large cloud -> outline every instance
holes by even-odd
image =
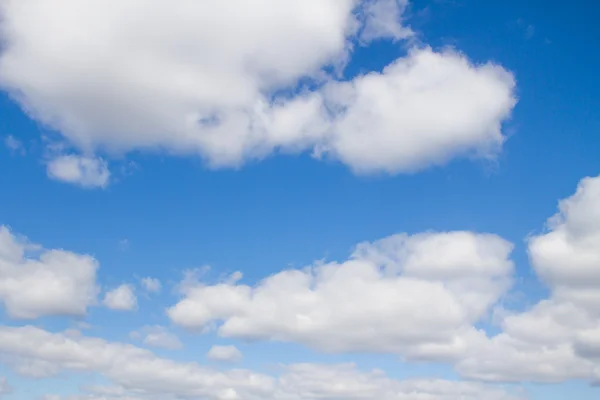
[[[507,380],[518,381],[529,380],[553,382],[569,379],[583,379],[600,383],[600,177],[583,179],[574,195],[560,202],[559,213],[549,219],[546,232],[532,237],[528,241],[531,264],[537,273],[550,289],[550,297],[541,301],[529,310],[521,313],[510,313],[501,321],[502,333],[490,339],[482,338],[471,343],[470,355],[458,364],[459,371],[471,377],[493,380]]]
[[[29,243],[26,239],[16,237],[6,226],[0,226],[0,300],[4,305],[6,311],[12,318],[27,319],[34,319],[42,316],[59,315],[81,316],[85,314],[88,306],[95,303],[98,290],[96,283],[96,271],[99,265],[94,258],[61,250],[42,250],[40,246]],[[35,258],[27,253],[35,253]]]
[[[411,34],[400,22],[406,0],[232,0],[188,1],[97,0],[89,1],[0,0],[0,35],[4,45],[0,58],[0,83],[33,117],[60,131],[69,142],[88,154],[100,148],[119,152],[161,148],[171,152],[200,154],[211,166],[232,166],[279,151],[312,151],[338,159],[360,172],[385,171],[392,173],[415,170],[465,154],[487,157],[498,151],[504,139],[500,127],[515,105],[513,76],[497,65],[471,65],[464,56],[449,51],[437,53],[429,49],[413,49],[408,56],[391,63],[383,73],[363,75],[349,82],[336,82],[324,72],[324,68],[344,65],[357,39],[364,43],[381,37],[399,39]],[[317,84],[317,89],[296,91],[305,77]]]
[[[0,327],[0,354],[17,371],[35,376],[49,376],[65,371],[80,371],[100,373],[118,386],[113,388],[101,387],[91,389],[92,396],[73,397],[72,399],[159,399],[199,398],[211,400],[334,400],[350,398],[358,400],[418,400],[516,400],[516,397],[499,388],[473,383],[436,380],[417,380],[399,381],[388,378],[380,371],[362,372],[352,365],[322,365],[306,364],[283,367],[281,374],[277,377],[245,370],[217,371],[192,363],[181,363],[158,357],[151,352],[125,344],[108,342],[100,339],[81,337],[70,337],[60,333],[53,333],[32,327],[12,328]],[[56,400],[61,397],[48,397]]]
[[[205,329],[215,322],[223,322],[218,331],[222,336],[299,342],[329,352],[362,351],[394,352],[413,357],[443,359],[455,357],[464,350],[464,335],[470,334],[470,326],[478,321],[509,287],[513,264],[508,258],[512,248],[511,244],[496,236],[461,232],[417,234],[416,236],[398,235],[373,243],[360,244],[349,261],[312,266],[299,270],[287,270],[267,278],[254,287],[240,284],[225,283],[217,285],[185,285],[183,299],[167,311],[173,322],[188,328]]]

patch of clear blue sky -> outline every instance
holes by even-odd
[[[154,154],[133,154],[127,157],[139,167],[104,191],[83,190],[47,179],[42,161],[43,145],[39,136],[49,132],[28,119],[5,95],[0,95],[0,136],[12,134],[27,146],[26,156],[12,155],[5,147],[0,148],[0,222],[50,248],[57,247],[95,255],[101,262],[100,278],[103,285],[114,286],[146,274],[160,278],[166,286],[164,292],[154,300],[140,299],[140,313],[121,315],[94,308],[89,319],[97,327],[88,332],[112,340],[127,340],[127,332],[144,324],[167,323],[162,309],[175,301],[171,291],[184,269],[212,265],[212,277],[242,269],[249,284],[286,267],[302,267],[317,259],[344,260],[356,243],[400,232],[439,231],[461,229],[496,233],[514,242],[518,274],[517,290],[530,300],[516,301],[514,307],[524,307],[546,293],[529,268],[523,240],[530,232],[542,230],[545,219],[555,213],[558,199],[571,195],[581,177],[600,174],[600,57],[598,53],[600,2],[579,0],[570,3],[541,1],[414,0],[407,20],[422,40],[437,49],[451,45],[476,62],[495,61],[514,73],[517,78],[519,102],[505,130],[510,136],[496,165],[463,159],[413,175],[357,177],[337,163],[312,160],[309,156],[274,156],[236,170],[209,171],[196,157],[176,158]],[[367,368],[378,366],[394,372],[396,359],[385,356],[322,356],[295,346],[257,344],[243,349],[250,356],[263,355],[265,361],[357,360]],[[382,67],[406,51],[404,45],[379,42],[368,48],[357,48],[345,74],[349,76]],[[557,386],[528,386],[534,399],[562,399],[569,395],[582,400],[596,398],[597,392],[581,382]],[[181,357],[201,360],[214,338],[193,339],[183,335],[194,352]],[[42,320],[42,325],[59,328],[69,325],[62,319]],[[437,365],[428,371],[443,375],[452,373]],[[124,251],[119,248],[119,240],[127,238],[131,245]],[[113,169],[125,165],[125,161],[116,160]],[[412,371],[401,368],[398,376]]]

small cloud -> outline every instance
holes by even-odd
[[[130,244],[129,240],[127,239],[123,239],[118,242],[118,246],[121,251],[125,251],[129,248]]]
[[[214,346],[207,352],[207,358],[212,361],[224,362],[229,363],[237,363],[241,361],[243,357],[241,352],[234,346]]]
[[[535,27],[532,25],[528,25],[525,30],[525,37],[526,39],[530,39],[534,36],[535,32]]]
[[[173,350],[177,350],[183,348],[183,344],[177,336],[169,331],[164,326],[148,326],[143,328],[139,331],[130,332],[130,338],[137,340],[141,339],[146,346]]]
[[[7,148],[14,154],[18,154],[23,155],[25,154],[25,150],[22,142],[11,135],[9,135],[4,138],[4,143]]]
[[[47,173],[50,178],[56,180],[77,185],[84,188],[104,188],[108,186],[110,178],[110,172],[107,164],[103,159],[76,155],[62,155],[51,160],[47,165]]]
[[[199,285],[201,278],[205,276],[210,270],[210,266],[206,265],[204,267],[185,270],[183,273],[184,276],[181,282],[176,286],[176,291],[180,293],[185,293],[189,290]]]
[[[512,27],[517,29],[518,30],[522,31],[525,38],[527,40],[531,39],[534,35],[536,30],[534,25],[530,24],[523,20],[524,19],[518,18],[515,23],[511,23]]]
[[[235,272],[229,276],[229,278],[225,280],[225,283],[232,285],[233,285],[240,281],[243,277],[243,273],[239,271],[237,271]]]
[[[141,283],[145,290],[150,293],[157,293],[161,291],[162,287],[160,280],[159,280],[155,278],[147,277],[142,279],[141,278]]]
[[[113,310],[120,311],[132,311],[137,309],[137,298],[131,285],[124,284],[111,291],[107,292],[103,301],[103,304],[107,307]]]

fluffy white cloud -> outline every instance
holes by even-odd
[[[4,44],[0,59],[0,84],[35,118],[59,130],[68,141],[88,155],[99,149],[118,153],[141,149],[164,149],[172,153],[200,154],[212,167],[239,165],[250,159],[262,158],[276,151],[311,151],[341,160],[359,172],[385,171],[392,173],[416,170],[463,155],[493,156],[504,140],[500,127],[515,105],[513,76],[497,65],[471,65],[464,56],[448,51],[437,53],[428,48],[412,50],[409,55],[390,64],[383,73],[368,74],[347,82],[337,82],[323,71],[326,66],[343,66],[357,39],[366,42],[379,38],[401,39],[411,34],[401,21],[407,0],[226,0],[151,2],[137,0],[47,1],[0,1],[0,38]],[[317,89],[302,90],[292,96],[276,95],[282,91],[288,93],[307,77],[317,82]],[[80,164],[65,176],[71,181],[81,181]],[[85,28],[86,35],[73,34]]]
[[[388,378],[381,371],[363,372],[351,365],[339,365],[323,366],[308,364],[286,366],[278,378],[245,370],[234,370],[222,372],[206,368],[194,363],[180,363],[158,357],[148,351],[124,344],[107,342],[101,339],[80,337],[76,338],[49,332],[33,327],[12,328],[0,326],[0,354],[20,373],[30,373],[32,365],[37,367],[36,376],[49,376],[65,371],[97,372],[112,381],[117,387],[103,389],[95,388],[89,397],[72,397],[72,399],[154,399],[202,398],[209,400],[335,400],[350,397],[357,400],[418,400],[516,400],[516,397],[499,388],[474,383],[433,380],[420,380],[398,381]]]
[[[221,336],[299,342],[328,352],[357,351],[373,351],[401,353],[413,357],[436,358],[453,358],[463,350],[462,337],[472,324],[479,320],[509,287],[513,264],[508,258],[512,248],[511,244],[496,236],[463,232],[398,235],[373,243],[362,243],[347,262],[311,266],[300,270],[287,270],[267,278],[254,287],[232,283],[213,285],[185,285],[183,299],[167,311],[172,321],[187,328],[204,329],[216,322],[223,322],[218,331]]]
[[[549,232],[545,234],[531,238],[529,245],[529,251],[532,264],[538,274],[552,289],[554,297],[558,299],[575,303],[600,316],[600,177],[582,179],[576,192],[572,197],[560,202],[559,212],[548,221]]]
[[[134,288],[130,285],[124,284],[106,293],[103,301],[104,305],[111,309],[119,311],[131,311],[137,309],[137,298],[134,292]]]
[[[501,131],[501,124],[516,103],[512,93],[515,84],[512,76],[501,67],[491,64],[472,66],[465,57],[451,51],[437,53],[427,48],[418,50],[413,49],[406,58],[402,58],[385,68],[382,73],[371,73],[349,82],[332,83],[324,88],[325,103],[329,109],[338,110],[339,114],[333,119],[332,134],[319,150],[330,153],[359,172],[386,171],[390,173],[415,170],[433,164],[441,164],[458,155],[463,154],[485,157],[493,156],[501,147],[505,139]]]
[[[216,361],[232,363],[236,363],[241,361],[243,357],[242,353],[234,346],[214,346],[207,352],[207,357],[209,360]]]
[[[110,177],[110,173],[106,162],[100,158],[77,156],[79,155],[64,155],[51,159],[47,165],[47,173],[50,178],[61,181],[77,185],[86,188],[103,188],[108,185]]]
[[[173,350],[181,349],[184,346],[178,337],[163,326],[148,326],[143,328],[139,331],[135,331],[130,334],[131,337],[135,339],[142,338],[144,344],[151,347],[163,348]]]
[[[157,293],[161,291],[162,286],[160,280],[159,280],[155,278],[147,277],[140,280],[143,287],[147,292],[152,293]]]
[[[521,313],[510,313],[501,321],[502,333],[489,339],[482,335],[470,344],[469,355],[456,366],[466,376],[483,379],[505,381],[519,381],[528,380],[554,382],[570,379],[584,379],[594,382],[600,381],[600,285],[600,177],[583,179],[574,195],[560,202],[559,213],[549,219],[547,232],[531,237],[528,241],[531,264],[542,280],[548,284],[551,291],[550,297],[541,301],[529,310]]]
[[[99,264],[94,258],[61,250],[46,250],[37,245],[30,243],[24,238],[15,237],[6,226],[0,226],[0,299],[3,303],[6,311],[10,317],[20,319],[32,319],[44,316],[59,315],[82,316],[86,314],[87,308],[95,303],[98,290],[96,284],[96,272]]]

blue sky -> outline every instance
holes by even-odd
[[[600,139],[598,58],[594,51],[598,7],[590,1],[551,5],[544,2],[410,1],[289,2],[290,14],[274,0],[248,6],[237,0],[224,7],[217,2],[143,5],[133,1],[120,2],[0,2],[0,35],[6,45],[0,53],[0,208],[0,298],[4,308],[0,330],[1,393],[8,399],[345,399],[511,399],[595,399],[600,375],[600,282]],[[48,262],[52,248],[75,257]],[[142,278],[158,279],[161,289],[145,287]],[[360,29],[350,32],[353,13]]]

